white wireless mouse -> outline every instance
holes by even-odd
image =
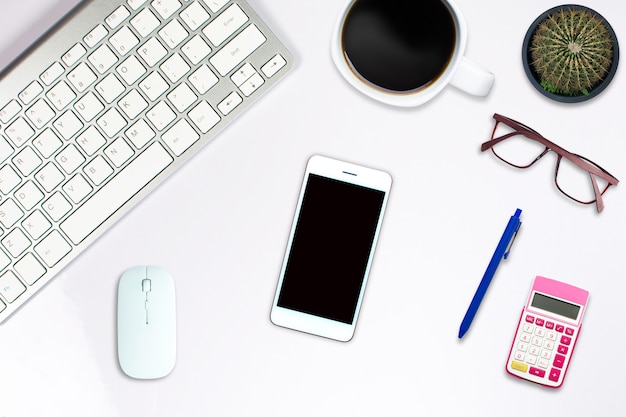
[[[175,290],[173,278],[166,270],[156,266],[139,266],[126,270],[119,280],[118,293],[117,319],[118,357],[120,366],[124,373],[131,377],[139,379],[153,379],[165,377],[173,370],[176,359],[176,313]]]

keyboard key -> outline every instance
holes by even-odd
[[[269,61],[261,67],[262,72],[264,73],[267,78],[270,78],[286,65],[286,60],[279,54],[277,54]]]
[[[83,124],[77,116],[70,110],[69,110],[64,113],[56,120],[53,122],[53,126],[55,127],[57,131],[64,139],[69,140],[77,133],[83,128]]]
[[[35,132],[32,128],[22,117],[18,118],[10,125],[5,129],[5,133],[11,141],[16,147],[20,147],[28,140],[34,136]]]
[[[14,201],[13,199],[5,199],[0,205],[0,221],[5,228],[5,229],[9,229],[21,219],[24,213]]]
[[[37,129],[43,128],[55,115],[54,111],[50,107],[45,100],[39,99],[29,108],[27,109],[26,113],[25,113],[29,120],[34,124]]]
[[[189,34],[178,20],[173,20],[164,27],[158,33],[162,40],[172,49],[176,48]]]
[[[85,63],[81,63],[73,70],[68,74],[68,79],[76,89],[79,92],[83,92],[93,83],[97,80],[97,77]]]
[[[72,206],[62,194],[56,191],[42,206],[43,208],[53,221],[57,222],[65,216],[72,208]]]
[[[247,80],[239,87],[243,94],[248,97],[262,85],[264,84],[263,78],[257,73],[256,73]]]
[[[146,69],[134,55],[130,55],[121,65],[116,68],[117,73],[121,76],[128,85],[132,85],[142,76],[146,73]]]
[[[154,143],[142,153],[123,170],[97,192],[84,204],[59,225],[74,244],[80,243],[100,225],[121,207],[164,169],[173,162],[172,158],[159,143]]]
[[[91,192],[93,188],[88,182],[81,174],[78,174],[73,177],[62,187],[63,191],[67,194],[74,204],[77,204],[84,200]]]
[[[102,24],[98,25],[83,38],[84,42],[86,43],[88,47],[92,48],[95,46],[103,39],[108,35],[108,31]]]
[[[206,101],[202,101],[193,109],[188,114],[191,120],[202,133],[206,133],[214,126],[220,121],[220,117],[210,106]]]
[[[152,67],[158,63],[161,59],[167,55],[167,51],[159,41],[155,38],[151,38],[138,49],[138,53],[149,67]]]
[[[24,177],[29,175],[42,163],[41,159],[29,145],[20,151],[12,160],[14,165]]]
[[[209,19],[209,15],[203,7],[198,2],[194,2],[182,12],[180,14],[181,19],[183,20],[192,31],[196,30]]]
[[[64,68],[59,62],[55,62],[45,71],[40,75],[41,81],[47,86],[51,85],[55,81],[64,73]]]
[[[112,138],[120,131],[125,127],[127,123],[123,116],[114,108],[111,108],[101,117],[97,121],[97,123],[102,129],[109,138]]]
[[[179,112],[183,112],[186,110],[196,101],[197,97],[186,83],[181,83],[180,85],[167,95],[167,97],[174,106]]]
[[[169,86],[165,80],[161,77],[159,73],[153,72],[140,83],[139,86],[142,90],[148,97],[152,101],[156,101],[162,94],[166,92]]]
[[[19,185],[22,179],[15,171],[10,165],[4,165],[0,170],[0,192],[6,195]]]
[[[211,22],[203,31],[203,32],[212,43],[213,45],[218,46],[231,36],[249,20],[248,17],[237,4],[233,4]]]
[[[35,257],[32,253],[27,253],[20,261],[16,262],[15,267],[15,271],[19,274],[20,278],[29,285],[32,285],[40,278],[45,274],[46,270],[41,264]]]
[[[219,103],[217,107],[221,111],[223,115],[228,115],[235,108],[240,104],[241,104],[243,100],[236,92],[232,92],[231,94],[226,97],[223,101]]]
[[[111,50],[108,45],[104,44],[99,47],[91,54],[89,55],[88,60],[100,74],[103,74],[117,62],[117,57]]]
[[[116,28],[131,14],[123,5],[120,6],[112,13],[105,19],[106,24],[112,29]]]
[[[97,186],[103,183],[107,178],[113,174],[113,169],[106,161],[102,155],[97,155],[94,159],[87,164],[84,169],[84,172],[94,184]]]
[[[127,54],[132,51],[135,46],[139,44],[139,41],[129,28],[125,26],[116,33],[109,38],[109,41],[119,54],[123,56]]]
[[[123,85],[113,74],[109,74],[100,82],[94,86],[96,90],[104,100],[106,103],[110,104],[116,99],[125,91],[125,87]]]
[[[7,302],[11,303],[15,301],[25,290],[26,292],[26,287],[23,285],[12,271],[6,271],[0,278],[0,293]]]
[[[250,25],[227,44],[210,59],[210,62],[222,76],[226,76],[229,72],[237,66],[266,41],[266,37],[261,32],[255,25]]]
[[[22,108],[16,100],[12,100],[0,110],[0,121],[3,123],[7,123],[20,112]]]
[[[151,3],[157,12],[163,19],[167,19],[173,15],[176,11],[182,7],[181,3],[177,0],[155,0]]]
[[[104,110],[104,106],[99,100],[94,93],[90,91],[84,96],[79,100],[78,100],[74,106],[75,109],[86,122],[89,122],[95,118],[99,114]]]
[[[205,94],[211,88],[218,83],[218,79],[212,71],[206,65],[202,65],[194,72],[193,72],[189,78],[190,83],[195,87],[199,94]]]
[[[139,119],[136,123],[131,126],[125,133],[125,135],[133,144],[137,149],[143,148],[149,141],[155,137],[155,133],[144,119]]]
[[[32,239],[36,240],[40,238],[46,232],[53,226],[39,210],[34,210],[22,223],[22,227],[29,235]]]
[[[190,69],[190,67],[179,54],[175,53],[165,61],[160,67],[163,72],[169,80],[174,84],[186,75]]]
[[[73,91],[67,84],[65,81],[61,81],[57,84],[46,93],[46,96],[57,110],[62,110],[73,101],[76,97],[76,95]]]
[[[215,13],[219,11],[229,0],[203,0],[205,4],[209,7],[212,12]]]
[[[55,159],[59,165],[64,170],[67,175],[71,174],[82,165],[86,161],[84,157],[73,144],[70,144],[56,156]]]
[[[31,243],[22,230],[18,228],[15,228],[2,239],[1,242],[5,249],[15,258],[19,257],[23,253],[24,253]]]
[[[49,235],[42,239],[40,243],[34,246],[34,250],[38,254],[48,267],[52,267],[58,263],[62,259],[72,250],[72,248],[57,230],[53,230]]]
[[[142,37],[146,37],[160,25],[160,22],[157,17],[153,14],[151,10],[146,8],[139,12],[135,17],[130,20],[131,24],[137,31]]]
[[[152,123],[155,128],[159,131],[164,130],[171,122],[175,120],[177,114],[164,102],[160,102],[155,106],[147,113],[147,117]]]
[[[81,57],[85,55],[86,49],[81,44],[77,43],[62,56],[62,59],[68,67],[73,66]]]
[[[181,119],[175,125],[162,135],[163,140],[172,151],[178,156],[182,155],[191,145],[197,141],[200,137],[193,129],[185,119]]]
[[[196,35],[180,49],[185,55],[189,59],[193,65],[199,64],[204,58],[210,54],[211,49],[203,39],[200,35]]]
[[[134,154],[133,150],[123,138],[118,138],[105,149],[104,152],[109,159],[116,167],[120,167],[131,158]]]
[[[102,134],[93,126],[91,126],[82,133],[77,137],[76,142],[82,150],[86,155],[91,156],[103,146],[106,144],[106,140]]]
[[[27,211],[32,209],[38,203],[44,198],[44,194],[39,189],[33,182],[29,180],[17,189],[14,195],[16,199],[22,206]]]

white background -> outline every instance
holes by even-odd
[[[12,318],[0,326],[0,417],[43,416],[354,416],[410,415],[471,416],[525,416],[531,410],[542,416],[622,415],[626,365],[623,358],[626,281],[626,183],[610,189],[605,195],[606,210],[599,215],[593,206],[578,205],[560,194],[553,184],[554,154],[526,172],[510,168],[478,148],[490,136],[494,111],[521,121],[567,149],[590,158],[626,182],[625,76],[622,62],[610,87],[594,100],[572,106],[549,101],[530,85],[521,66],[521,43],[529,25],[540,13],[558,4],[542,0],[456,0],[468,23],[469,39],[465,55],[493,71],[497,80],[488,99],[476,99],[449,86],[434,100],[419,108],[399,109],[376,103],[354,90],[340,76],[329,57],[330,36],[343,1],[253,0],[249,2],[292,50],[298,62],[293,72],[92,246]],[[276,327],[268,319],[306,160],[318,153],[389,171],[394,182],[355,337],[347,344]],[[118,366],[116,354],[116,286],[125,268],[152,263],[168,269],[176,280],[178,311],[178,353],[175,371],[163,380],[139,381],[126,377]],[[554,391],[508,376],[505,363],[519,316],[536,274],[562,280],[591,291],[581,335],[563,387]],[[75,4],[76,0],[4,0],[0,21],[0,67],[9,62]],[[471,329],[461,342],[457,338],[459,324],[508,220],[519,206],[524,221],[510,258],[501,265]],[[615,0],[590,0],[585,4],[607,17],[620,40],[626,42],[626,5]]]

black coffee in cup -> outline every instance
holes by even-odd
[[[356,0],[346,15],[341,38],[343,53],[351,69],[366,83],[383,90],[402,93],[410,93],[427,87],[438,79],[444,72],[454,53],[456,38],[456,27],[454,18],[446,5],[438,0]]]

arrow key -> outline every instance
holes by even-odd
[[[264,82],[263,78],[259,74],[255,72],[251,77],[240,86],[240,89],[245,96],[248,97],[261,86]]]

